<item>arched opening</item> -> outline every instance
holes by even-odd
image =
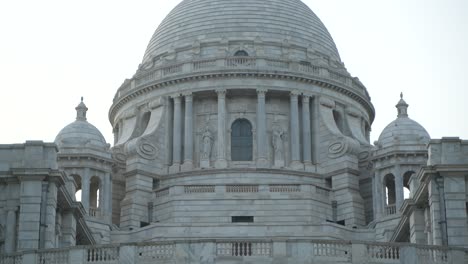
[[[333,110],[333,115],[337,128],[341,131],[339,132],[344,133],[343,119],[342,118],[340,112],[336,111],[338,110]]]
[[[138,136],[140,136],[144,133],[148,126],[151,116],[151,112],[146,112],[142,114],[141,120],[139,126]]]
[[[411,189],[409,184],[410,178],[416,173],[413,171],[407,171],[403,176],[403,183],[404,189],[403,191],[404,195],[404,199],[409,199]]]
[[[76,184],[75,199],[76,201],[81,202],[82,198],[82,188],[81,177],[78,175],[72,175],[73,178]]]
[[[97,216],[99,215],[100,201],[100,196],[101,182],[98,176],[93,176],[90,181],[90,192],[89,203],[90,201],[89,214],[91,216]]]
[[[390,174],[387,174],[384,178],[383,182],[385,190],[385,198],[386,203],[385,210],[385,215],[397,214],[396,213],[396,194],[395,183],[395,179],[394,175]]]
[[[253,161],[253,146],[252,127],[251,123],[246,119],[238,119],[232,124],[231,129],[231,161]]]
[[[234,56],[239,57],[247,57],[250,55],[244,50],[238,50],[240,51],[236,51],[234,55]]]

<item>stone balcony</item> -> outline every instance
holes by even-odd
[[[394,264],[398,263],[425,264],[454,264],[463,263],[467,255],[464,249],[404,244],[376,243],[321,240],[286,240],[276,239],[263,241],[255,240],[234,241],[224,240],[207,240],[173,241],[97,246],[76,247],[46,250],[30,251],[9,255],[0,255],[0,263],[26,263],[30,264],[59,263],[127,264],[174,263],[291,263],[345,263],[354,264],[371,263]]]

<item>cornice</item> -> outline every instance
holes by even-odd
[[[109,111],[109,120],[113,120],[119,109],[125,104],[138,97],[142,96],[160,88],[176,84],[199,80],[231,78],[263,78],[287,80],[300,82],[314,84],[333,91],[340,93],[349,97],[356,101],[365,107],[370,117],[371,124],[375,117],[375,110],[370,100],[365,98],[352,90],[352,88],[347,88],[338,82],[331,79],[314,76],[306,76],[292,72],[288,72],[261,70],[254,68],[252,69],[244,69],[214,70],[210,72],[194,73],[181,74],[177,76],[170,77],[151,82],[139,88],[132,90],[121,96],[114,102]],[[300,91],[307,93],[308,91]],[[194,93],[196,90],[192,90]]]

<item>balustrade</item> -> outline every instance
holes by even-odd
[[[397,210],[396,209],[396,204],[389,204],[391,205],[386,205],[385,208],[385,214],[386,216],[391,215],[392,215],[396,214]]]
[[[399,246],[388,245],[373,245],[369,244],[368,246],[367,244],[367,253],[370,259],[373,261],[381,263],[399,263],[400,255],[400,250]]]
[[[22,264],[23,262],[23,255],[20,253],[16,253],[18,254],[12,254],[1,256],[0,257],[0,264]]]
[[[269,187],[269,191],[272,192],[300,192],[300,185],[290,184],[286,184],[282,185],[270,185]]]
[[[271,243],[267,242],[255,242],[245,241],[243,242],[229,242],[217,243],[217,255],[220,256],[271,256],[272,247]]]
[[[91,248],[87,249],[85,260],[85,263],[102,264],[109,264],[118,263],[119,257],[119,247],[117,246],[109,246],[105,247],[101,247]]]
[[[226,188],[226,192],[231,193],[257,193],[259,190],[259,186],[257,185],[227,185]]]
[[[137,264],[168,263],[178,263],[188,254],[198,257],[202,253],[204,258],[228,257],[227,260],[237,262],[234,258],[252,258],[251,262],[270,263],[275,257],[284,258],[282,250],[275,252],[277,242],[280,249],[286,244],[286,248],[301,248],[302,251],[291,250],[291,258],[297,258],[301,256],[303,250],[310,252],[311,263],[341,263],[345,264],[380,263],[384,264],[411,263],[407,260],[417,260],[417,263],[432,264],[462,263],[465,252],[463,248],[451,248],[436,246],[426,246],[406,244],[376,243],[357,243],[345,241],[321,240],[304,240],[300,241],[277,238],[273,241],[263,240],[250,240],[216,241],[211,240],[189,241],[133,243],[118,245],[96,246],[84,246],[59,249],[29,251],[15,254],[0,255],[0,264],[66,264],[70,263],[103,264],[133,263]],[[400,254],[400,246],[405,248],[404,255]],[[216,263],[225,263],[222,258]],[[192,249],[203,248],[200,252]],[[180,250],[176,255],[176,246]],[[193,247],[194,243],[201,247]]]
[[[329,257],[335,257],[342,258],[347,260],[351,258],[351,244],[349,243],[344,243],[329,241],[320,241],[316,242],[312,242],[312,251],[314,255],[314,256]]]
[[[321,69],[324,69],[324,74],[328,73],[329,78],[345,85],[349,85],[351,89],[358,91],[361,94],[368,96],[367,92],[362,84],[349,76],[341,73],[335,72],[326,67],[314,65],[307,63],[290,63],[288,60],[255,57],[230,57],[228,58],[216,58],[182,62],[178,64],[159,67],[149,71],[153,71],[135,77],[135,86],[132,86],[132,81],[130,80],[126,81],[120,88],[117,94],[119,97],[131,90],[134,87],[139,87],[164,77],[176,74],[187,74],[193,71],[210,70],[214,69],[233,68],[246,68],[261,67],[281,69],[294,72],[295,71],[302,72],[317,77],[323,77],[321,74]]]
[[[429,247],[418,247],[416,250],[417,255],[420,260],[420,263],[430,264],[449,263],[448,252],[449,254],[448,249],[444,249]]]
[[[187,194],[194,193],[214,193],[215,191],[215,186],[213,185],[192,185],[188,186],[184,186],[184,193],[189,193]]]
[[[99,208],[91,207],[89,209],[89,216],[94,217],[99,217],[100,215],[100,210]]]
[[[212,59],[210,60],[205,60],[197,61],[193,63],[193,68],[194,70],[198,70],[215,67],[216,65],[217,60],[216,59]]]
[[[68,261],[69,255],[69,251],[67,250],[51,250],[47,251],[42,251],[38,253],[37,264],[60,264],[67,263]]]

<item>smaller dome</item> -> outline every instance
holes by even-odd
[[[55,138],[55,142],[60,150],[71,147],[75,148],[77,147],[87,147],[97,149],[108,149],[109,147],[100,131],[94,126],[87,121],[86,117],[86,113],[88,109],[84,103],[83,102],[83,97],[80,104],[75,108],[77,111],[77,120],[63,128]]]
[[[390,123],[383,131],[379,137],[377,144],[380,147],[384,148],[392,146],[401,145],[416,145],[427,144],[430,140],[430,136],[424,127],[417,122],[413,120],[408,117],[407,109],[409,105],[405,102],[403,98],[403,94],[401,94],[401,98],[396,107],[398,110],[398,115],[397,119]]]

